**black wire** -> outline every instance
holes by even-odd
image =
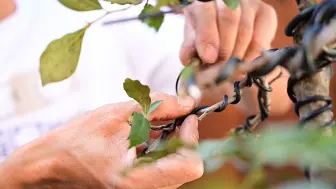
[[[302,73],[299,78],[292,74],[287,83],[287,93],[289,97],[295,105],[295,111],[298,116],[300,108],[313,102],[322,101],[327,104],[311,112],[304,117],[301,117],[298,127],[302,128],[305,124],[324,112],[332,110],[332,101],[331,97],[318,95],[308,97],[298,100],[295,95],[294,86],[300,81],[320,71],[325,67],[333,63],[330,58],[336,59],[335,55],[331,55],[326,52],[321,53],[318,58],[312,57],[312,46],[315,38],[323,28],[336,14],[336,0],[328,0],[324,2],[301,11],[288,25],[285,31],[285,34],[292,37],[297,35],[298,30],[305,26],[301,44],[297,47],[287,47],[280,49],[270,49],[269,52],[279,53],[275,58],[271,59],[269,63],[262,67],[247,74],[245,86],[250,88],[254,83],[258,90],[258,103],[262,121],[269,117],[269,112],[265,98],[266,93],[272,91],[272,88],[268,87],[261,83],[260,78],[261,77],[271,72],[276,66],[280,65],[289,68],[289,60],[294,57],[299,50],[303,52],[303,60],[298,71]],[[169,133],[174,131],[176,127],[182,124],[186,117],[192,114],[196,114],[200,111],[209,107],[210,106],[198,106],[188,115],[175,119],[175,121],[159,128],[151,128],[154,130],[163,130],[164,134],[162,139],[166,137]],[[221,70],[219,78],[216,79],[216,84],[219,84],[231,76],[238,64],[243,63],[238,57],[232,57]],[[244,124],[236,129],[234,133],[245,132],[251,132],[252,126],[253,126],[251,122],[257,115],[251,115],[245,120]],[[240,102],[241,98],[241,94],[239,85],[241,81],[236,81],[234,84],[235,100],[229,104],[236,104]],[[224,99],[221,105],[213,112],[223,112],[229,103],[227,95],[224,95]],[[305,177],[310,180],[309,165],[304,168]],[[175,85],[176,93],[178,95],[178,84],[182,74],[182,71],[178,77]],[[191,77],[187,82],[188,85],[196,85],[195,78]],[[335,125],[335,121],[331,120],[322,127],[329,127]],[[199,0],[203,2],[207,2],[210,0]]]

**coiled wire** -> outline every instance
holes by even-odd
[[[331,97],[317,95],[297,100],[293,89],[296,83],[307,77],[309,77],[313,74],[319,72],[323,68],[330,65],[336,61],[336,53],[330,53],[326,51],[321,52],[318,58],[312,57],[312,39],[329,23],[331,19],[335,18],[336,8],[336,0],[329,0],[301,11],[288,25],[285,31],[286,35],[294,38],[299,45],[291,47],[287,47],[280,49],[271,49],[266,52],[272,53],[276,53],[276,56],[272,56],[268,63],[262,67],[251,72],[246,75],[245,87],[251,87],[253,83],[258,89],[258,101],[261,118],[261,122],[269,117],[268,105],[265,99],[265,93],[271,92],[272,88],[267,86],[261,82],[261,77],[269,73],[278,66],[282,66],[290,71],[291,64],[291,60],[299,51],[303,52],[303,58],[295,72],[301,73],[292,73],[288,81],[287,90],[288,95],[295,105],[295,112],[299,116],[299,109],[303,106],[316,101],[325,101],[326,105],[318,109],[311,112],[306,116],[301,118],[299,125],[301,127],[314,118],[326,111],[331,110],[332,106],[332,101]],[[163,130],[162,139],[175,130],[177,126],[181,125],[187,116],[197,113],[209,107],[204,105],[197,107],[188,115],[175,119],[172,123],[159,127],[151,128],[154,130]],[[226,80],[231,76],[237,67],[243,61],[233,56],[222,69],[219,76],[215,82],[217,85]],[[230,104],[237,104],[241,101],[240,80],[233,83],[233,88],[235,95],[235,100],[229,104],[229,97],[225,94],[221,105],[213,112],[222,112]],[[251,122],[257,115],[251,115],[246,120],[244,124],[235,130],[236,133],[250,131],[253,124]],[[196,85],[195,77],[191,76],[187,82],[187,86]],[[176,93],[179,95],[178,86],[183,70],[178,77],[176,83]],[[306,177],[309,178],[309,172],[306,168],[305,173]],[[332,119],[326,126],[333,125]],[[302,38],[298,35],[304,29]]]

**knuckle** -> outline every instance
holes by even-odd
[[[191,180],[195,180],[201,177],[202,177],[202,176],[204,172],[204,168],[203,164],[201,160],[200,160],[196,162],[191,165],[190,170],[190,178]]]
[[[219,53],[219,60],[223,60],[225,61],[230,58],[230,57],[232,53],[233,49],[226,46],[225,47],[221,46]]]
[[[189,179],[189,181],[198,179],[199,178],[204,175],[204,167],[203,162],[200,156],[195,151],[188,149],[180,149],[178,155],[179,153],[180,157],[183,160],[184,168],[189,171],[186,171],[186,177],[190,178]]]
[[[233,11],[227,8],[222,8],[218,9],[218,21],[220,22],[224,22],[226,24],[235,24],[239,23],[240,17],[240,9],[237,9],[237,11]]]

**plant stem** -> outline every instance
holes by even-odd
[[[182,5],[178,7],[177,8],[165,11],[161,11],[148,14],[145,14],[134,17],[122,19],[110,21],[104,22],[103,26],[104,25],[109,25],[124,22],[136,20],[141,20],[149,18],[164,16],[162,15],[166,14],[173,13],[177,12],[181,10],[186,6],[184,5]]]
[[[114,13],[124,11],[132,7],[133,6],[129,6],[125,8],[112,11],[106,11],[104,14],[93,21],[88,24],[91,25],[102,19],[108,15]]]

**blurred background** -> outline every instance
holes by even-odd
[[[183,39],[183,14],[167,16],[163,25],[158,33],[138,21],[102,27],[102,21],[139,15],[142,7],[137,7],[113,14],[94,24],[85,35],[80,60],[75,74],[70,78],[61,82],[42,87],[39,74],[39,59],[43,51],[51,41],[68,33],[76,31],[103,14],[98,11],[78,13],[65,8],[56,0],[0,0],[0,63],[1,67],[0,86],[0,158],[5,158],[12,150],[54,128],[81,112],[98,107],[104,104],[129,100],[121,85],[125,78],[139,79],[142,83],[150,85],[152,91],[161,91],[171,94],[175,94],[174,87],[176,78],[182,68],[178,56],[180,45]],[[220,138],[225,137],[229,130],[244,122],[246,117],[234,106],[230,106],[223,112],[209,115],[200,124],[200,139]],[[265,0],[277,8],[278,13],[282,11],[287,13],[279,16],[277,35],[273,43],[273,48],[279,48],[292,44],[292,40],[284,35],[284,30],[287,24],[298,12],[295,1],[281,0]],[[225,182],[228,188],[235,188],[234,183],[239,183],[243,177],[245,173],[231,165],[225,165],[220,171],[203,177],[180,188],[188,189],[207,188],[202,184],[209,179],[215,179],[219,182]],[[270,122],[293,122],[298,120],[292,107],[288,112],[282,115],[272,115],[264,125]],[[205,96],[200,104],[209,105],[218,102],[210,97]],[[288,167],[298,178],[303,176],[300,171],[292,167]],[[106,6],[109,10],[125,8],[125,6]],[[269,168],[270,172],[280,172],[284,169]],[[335,89],[331,87],[331,97],[336,97]],[[272,101],[281,102],[281,99],[272,99]],[[335,78],[330,86],[334,86]]]

